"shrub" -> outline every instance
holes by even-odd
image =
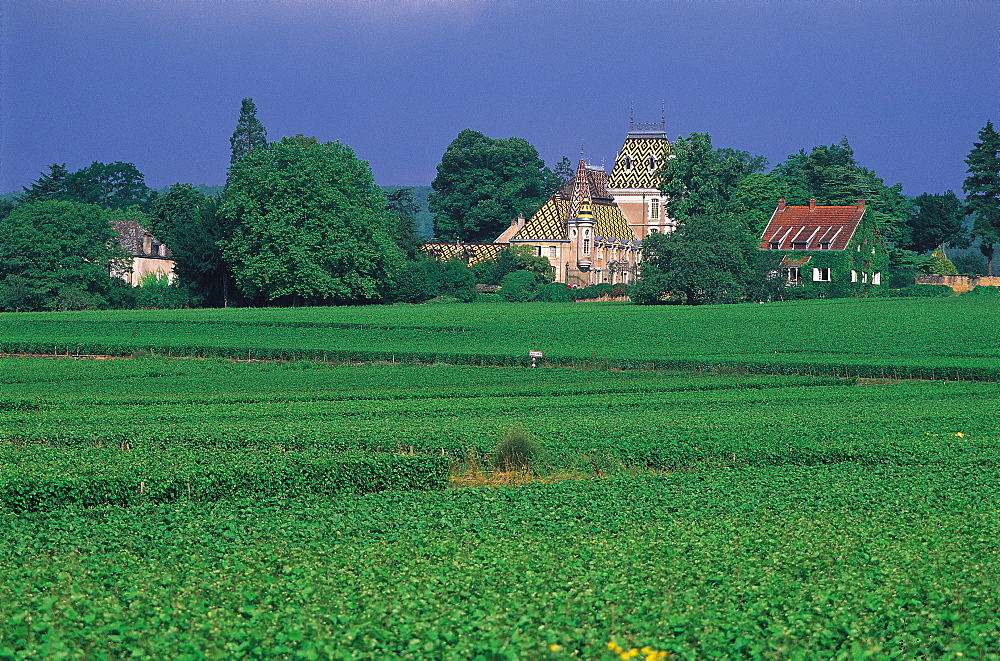
[[[507,430],[494,452],[494,466],[503,471],[522,470],[528,470],[535,461],[540,457],[541,448],[521,426],[514,426]]]
[[[508,274],[502,279],[500,294],[505,300],[513,302],[526,302],[534,300],[537,294],[537,281],[535,275],[529,271],[519,270]]]
[[[537,300],[547,302],[567,302],[571,300],[572,291],[564,283],[550,283],[552,284],[543,285],[538,288]]]
[[[493,304],[506,302],[503,297],[496,293],[483,292],[478,294],[475,300],[476,303],[489,303]]]
[[[888,290],[888,297],[939,297],[952,295],[954,292],[951,288],[945,285],[911,285],[898,289],[892,289]]]
[[[1000,295],[1000,287],[992,286],[985,286],[979,285],[962,295],[989,296],[996,296]]]

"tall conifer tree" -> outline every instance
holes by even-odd
[[[1000,134],[994,128],[990,120],[978,134],[980,142],[975,143],[965,162],[969,165],[968,174],[963,184],[963,191],[967,194],[966,201],[967,214],[975,214],[972,234],[980,239],[980,250],[988,262],[987,275],[993,275],[993,260],[996,244],[1000,243]]]
[[[231,167],[244,156],[255,148],[267,145],[267,133],[265,128],[256,116],[256,107],[252,98],[243,98],[238,124],[230,140],[231,146]]]

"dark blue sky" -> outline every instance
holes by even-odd
[[[860,162],[911,195],[961,189],[967,152],[987,119],[1000,123],[1000,8],[998,0],[858,0],[854,1],[610,0],[0,0],[0,192],[18,191],[56,161],[77,170],[95,160],[134,162],[154,188],[176,183],[223,184],[241,97],[252,96],[271,140],[296,133],[344,142],[371,164],[378,184],[428,185],[447,144],[465,127],[493,137],[525,137],[551,165],[564,155],[610,165],[626,133],[632,105],[636,121],[658,121],[664,105],[668,135],[710,132],[715,144],[765,155],[773,166],[795,151],[848,138]]]

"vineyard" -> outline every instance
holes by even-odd
[[[1000,658],[1000,548],[1000,381],[1000,343],[988,297],[828,302],[654,310],[611,304],[0,314],[4,350],[45,355],[0,357],[0,659],[99,658],[785,659]],[[524,429],[538,446],[529,485],[462,488],[460,477],[491,470],[499,441],[512,429]],[[541,369],[523,368],[528,347],[546,352]],[[914,377],[933,368],[939,379],[892,379],[892,367]],[[65,358],[67,353],[129,356],[115,359]],[[585,325],[606,339],[603,344],[578,330]],[[266,353],[299,360],[261,361]]]

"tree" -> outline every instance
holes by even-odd
[[[170,247],[175,265],[174,270],[180,283],[196,301],[203,305],[216,306],[228,304],[228,284],[231,280],[231,272],[222,257],[220,243],[230,235],[229,229],[224,225],[218,214],[218,198],[201,194],[191,184],[178,184],[172,185],[167,192],[156,200],[151,211],[153,219],[151,230]]]
[[[223,257],[230,263],[236,283],[246,296],[257,301],[296,304],[367,302],[380,299],[404,257],[391,240],[392,220],[386,210],[386,198],[374,183],[370,168],[342,143],[321,143],[298,135],[249,152],[231,168],[219,214],[233,228],[231,237],[221,242]]]
[[[733,216],[700,214],[689,218],[675,231],[669,234],[653,234],[643,240],[643,260],[640,267],[640,277],[630,293],[632,300],[640,305],[682,300],[686,304],[725,303],[734,302],[744,299],[755,285],[755,261],[759,258],[756,244]]]
[[[519,270],[508,273],[504,276],[501,282],[501,288],[499,292],[504,299],[511,302],[526,302],[534,300],[537,295],[537,288],[539,283],[534,273],[523,270]]]
[[[962,203],[952,190],[942,194],[922,194],[913,200],[914,207],[906,223],[908,230],[906,238],[899,243],[900,247],[922,253],[938,248],[948,242],[958,247],[967,247],[968,243],[965,236],[963,223],[965,212]]]
[[[680,136],[673,145],[671,158],[664,163],[661,190],[668,197],[667,206],[668,213],[679,222],[694,216],[733,212],[736,208],[732,203],[738,188],[749,174],[759,172],[767,167],[767,160],[760,156],[753,156],[746,152],[725,148],[714,150],[710,134],[693,133],[686,137]]]
[[[838,145],[816,146],[808,153],[801,151],[775,167],[771,174],[780,180],[783,190],[782,194],[791,205],[804,205],[809,203],[810,198],[815,198],[820,205],[854,205],[860,197],[866,199],[867,215],[878,225],[880,234],[889,242],[897,244],[905,240],[907,222],[910,216],[912,203],[902,192],[902,184],[886,186],[883,180],[872,171],[859,165],[848,141],[845,136]]]
[[[966,208],[968,214],[974,214],[972,233],[980,242],[980,250],[987,260],[987,275],[993,275],[993,259],[996,244],[1000,243],[1000,135],[994,128],[990,120],[978,134],[980,142],[976,142],[965,161],[969,166],[962,190],[966,193]]]
[[[931,254],[933,261],[930,272],[934,274],[943,275],[957,275],[958,271],[954,265],[947,257],[943,250],[940,247]]]
[[[402,187],[390,192],[386,192],[387,206],[386,208],[394,222],[392,228],[392,239],[410,261],[417,257],[417,250],[424,241],[417,233],[416,224],[416,214],[420,212],[420,206],[414,201],[412,188]]]
[[[236,129],[230,139],[231,147],[231,158],[230,167],[234,166],[241,158],[256,148],[266,147],[268,143],[266,129],[256,117],[256,107],[252,98],[243,98],[241,104],[241,110]]]
[[[433,191],[430,196],[430,211],[435,214],[435,233],[442,240],[491,241],[520,214],[530,216],[560,184],[558,177],[547,168],[534,147],[522,138],[492,139],[479,132],[467,129],[461,132],[445,151],[432,184]]]
[[[576,169],[568,157],[564,156],[556,165],[553,171],[560,182],[560,186],[570,181],[575,175]]]
[[[645,304],[682,300],[688,304],[734,302],[760,289],[756,233],[760,219],[749,211],[767,203],[752,198],[754,190],[772,191],[774,184],[758,173],[767,166],[764,158],[728,148],[714,149],[709,134],[692,133],[689,137],[679,137],[673,147],[672,156],[663,167],[662,191],[668,197],[667,210],[679,223],[678,229],[669,234],[654,234],[643,240],[643,261],[640,267],[640,276],[630,295],[634,302]]]
[[[90,165],[70,174],[63,165],[51,164],[49,173],[44,174],[29,187],[24,188],[23,202],[50,200],[62,200],[96,205],[106,209],[119,209],[136,206],[146,210],[157,195],[145,183],[143,174],[132,163],[116,162],[107,164],[95,161]]]
[[[106,306],[105,295],[112,286],[111,270],[124,271],[129,268],[129,262],[108,219],[106,212],[97,206],[68,201],[49,200],[22,204],[0,222],[0,280],[3,284],[1,297],[5,309],[75,309]]]
[[[544,284],[553,282],[555,277],[554,270],[548,258],[536,255],[531,247],[527,245],[510,245],[500,251],[495,259],[482,261],[473,266],[473,271],[478,283],[499,285],[505,276],[512,272],[521,270],[533,273],[537,281]]]

